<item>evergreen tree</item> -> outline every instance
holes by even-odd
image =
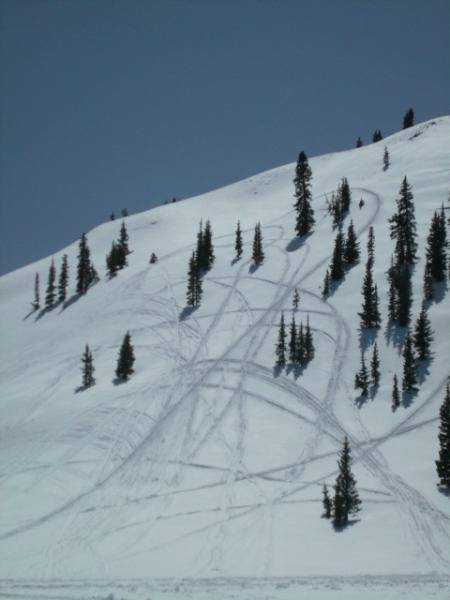
[[[450,488],[450,386],[447,382],[445,398],[440,408],[440,421],[438,438],[439,442],[439,457],[436,461],[437,474],[441,485]]]
[[[82,388],[86,389],[95,385],[95,379],[93,375],[94,372],[93,357],[88,345],[86,345],[85,350],[82,357]]]
[[[243,247],[242,232],[240,227],[240,223],[238,220],[236,230],[235,244],[236,260],[238,260],[241,258],[243,251]]]
[[[290,324],[289,345],[289,361],[293,364],[297,362],[297,329],[294,315],[292,315],[291,326]]]
[[[77,273],[77,294],[84,294],[87,292],[91,278],[91,272],[90,251],[87,242],[86,235],[83,233],[80,239],[79,246]]]
[[[378,387],[380,378],[380,364],[377,344],[376,341],[374,345],[370,366],[371,370],[371,381],[374,386]]]
[[[333,252],[332,261],[330,267],[330,276],[333,281],[337,281],[341,280],[344,276],[344,260],[343,256],[344,252],[344,237],[341,229],[339,229],[338,233],[335,239],[335,243]]]
[[[431,273],[429,266],[426,263],[424,271],[423,288],[423,292],[425,300],[430,301],[434,299],[433,279]]]
[[[339,471],[334,488],[335,492],[333,504],[334,514],[334,525],[339,526],[346,525],[350,514],[355,514],[360,511],[361,502],[356,487],[356,481],[351,470],[352,457],[347,437],[345,437],[342,449],[339,456],[338,465]]]
[[[387,148],[386,145],[384,149],[383,160],[383,170],[386,171],[387,171],[390,165],[390,156]]]
[[[312,331],[311,330],[309,319],[309,313],[307,316],[307,320],[304,337],[304,350],[305,362],[310,362],[314,357],[315,351]]]
[[[55,302],[55,289],[56,271],[53,258],[49,270],[47,288],[46,292],[45,303],[46,308],[52,308]]]
[[[259,221],[255,227],[254,240],[253,239],[252,253],[252,258],[255,266],[259,266],[263,263],[264,259],[264,254],[262,246],[262,240],[261,227]]]
[[[311,186],[312,172],[305,153],[301,151],[298,158],[294,182],[295,190],[295,195],[296,201],[294,206],[296,210],[296,224],[295,229],[298,236],[302,236],[311,232],[315,222],[314,217],[314,212],[311,206],[312,195],[311,190]]]
[[[392,409],[395,410],[400,406],[400,397],[398,383],[398,379],[396,374],[395,373],[393,378],[392,399]]]
[[[341,182],[338,192],[338,196],[340,201],[341,209],[343,216],[348,212],[350,208],[351,198],[351,193],[347,178],[344,177]]]
[[[302,321],[299,326],[296,338],[296,345],[294,361],[297,365],[301,366],[305,365],[307,361],[306,354],[305,336],[304,332],[303,323]]]
[[[405,114],[403,120],[403,129],[409,128],[413,126],[414,124],[414,112],[412,108],[410,108]]]
[[[128,215],[129,214],[127,208],[123,208],[121,211],[121,216],[124,218],[126,218]]]
[[[395,273],[395,268],[393,262],[393,258],[391,255],[391,260],[390,267],[387,272],[388,278],[389,287],[388,294],[388,319],[391,324],[395,322],[397,318],[397,314],[396,310],[397,302],[396,286],[395,284],[396,280]]]
[[[355,375],[354,385],[355,389],[361,389],[361,396],[367,396],[368,394],[369,381],[369,377],[363,353],[361,353],[361,364],[360,369]]]
[[[372,267],[374,263],[375,241],[374,230],[373,226],[370,226],[368,236],[367,249],[368,257],[368,261],[370,261]]]
[[[113,211],[110,215],[110,220],[113,221],[115,220],[115,214]]]
[[[60,272],[58,284],[58,302],[61,303],[65,302],[67,297],[68,277],[68,258],[66,254],[65,254],[62,259],[61,269]]]
[[[278,337],[276,348],[276,365],[280,368],[284,368],[286,361],[286,335],[284,317],[283,313],[282,313],[279,326]]]
[[[202,293],[202,281],[200,272],[197,263],[196,258],[196,254],[193,252],[191,257],[189,261],[188,280],[187,293],[187,305],[195,307],[200,305]]]
[[[403,371],[402,390],[409,393],[417,391],[417,371],[413,347],[412,337],[408,331],[408,333],[405,340],[403,352]]]
[[[391,232],[391,238],[396,240],[395,252],[396,260],[396,264],[400,265],[407,264],[413,264],[416,258],[417,248],[416,238],[417,238],[415,217],[412,191],[405,175],[402,183],[397,201],[397,212],[389,219]]]
[[[433,339],[433,333],[425,305],[423,305],[419,316],[416,322],[415,331],[413,337],[413,341],[414,347],[418,355],[419,360],[424,360],[430,357],[430,346]]]
[[[359,244],[354,228],[353,221],[351,220],[347,230],[347,234],[345,242],[344,253],[344,261],[346,266],[349,267],[358,262],[360,254]]]
[[[332,510],[333,506],[332,501],[329,495],[327,485],[326,486],[324,483],[322,492],[323,494],[323,498],[322,503],[323,501],[324,514],[325,518],[330,519],[332,515]]]
[[[32,303],[32,307],[34,311],[39,310],[40,308],[40,290],[39,279],[39,275],[37,272],[35,276],[34,289],[34,300]]]
[[[207,260],[205,253],[204,235],[203,226],[203,221],[201,220],[199,224],[199,229],[197,235],[197,241],[195,257],[197,268],[201,271],[206,270]]]
[[[299,301],[300,300],[299,293],[297,287],[294,289],[293,300],[293,309],[296,310],[298,309]]]
[[[362,137],[358,137],[356,144],[356,148],[359,148],[363,146],[363,142],[361,138]]]
[[[322,292],[322,296],[324,300],[325,299],[329,297],[330,293],[330,273],[328,268],[325,275]]]
[[[128,243],[129,238],[126,226],[124,221],[122,221],[119,236],[118,244],[117,244],[122,251],[123,252],[124,262],[123,266],[127,265],[126,264],[126,256],[130,254]]]
[[[411,271],[407,264],[401,266],[397,266],[394,271],[394,279],[396,290],[396,320],[399,326],[405,327],[409,324],[411,315],[412,297]]]
[[[212,267],[215,260],[214,250],[212,238],[213,237],[211,225],[209,218],[205,223],[204,240],[205,249],[206,265],[206,269],[208,270]]]
[[[383,138],[381,131],[378,129],[379,130],[375,130],[373,134],[373,143],[376,143],[382,140]]]
[[[92,262],[90,262],[88,273],[88,287],[89,287],[93,284],[98,282],[100,278],[99,277],[97,272]]]
[[[372,263],[369,258],[366,265],[366,271],[363,283],[362,292],[363,298],[362,307],[362,311],[359,315],[361,320],[361,327],[366,328],[378,328],[380,325],[381,319],[379,311],[379,304],[377,288],[373,281],[372,268]]]
[[[123,341],[119,353],[117,366],[116,371],[116,375],[118,379],[123,381],[127,381],[132,374],[134,373],[133,366],[135,360],[133,347],[131,344],[131,337],[128,331],[123,339]]]
[[[441,213],[435,212],[432,219],[427,239],[426,256],[426,268],[434,281],[440,282],[445,281],[446,277],[447,261],[447,244],[445,220],[444,212],[442,207]]]
[[[113,240],[109,254],[106,257],[106,265],[109,276],[112,277],[116,274],[119,269],[121,264],[124,257],[123,247],[119,246],[120,245]]]

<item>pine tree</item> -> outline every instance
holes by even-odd
[[[299,293],[297,287],[294,289],[293,300],[293,309],[296,310],[298,309],[299,302],[300,298]]]
[[[79,246],[78,262],[77,271],[77,294],[84,294],[87,292],[90,282],[91,277],[90,272],[91,265],[90,260],[90,252],[89,248],[87,244],[87,239],[85,234],[83,233],[80,239]]]
[[[235,244],[236,260],[238,260],[241,258],[243,251],[243,247],[242,232],[240,227],[240,223],[238,220],[236,230]]]
[[[394,271],[394,278],[396,290],[396,319],[398,326],[405,327],[409,324],[411,316],[412,296],[411,271],[407,264],[401,266],[397,266]]]
[[[115,220],[115,214],[113,211],[110,215],[110,220],[113,221]]]
[[[56,271],[53,258],[49,270],[47,288],[46,292],[45,303],[46,308],[52,308],[55,302],[55,289]]]
[[[413,126],[414,124],[414,111],[411,107],[405,114],[403,120],[403,129],[409,128]]]
[[[359,148],[363,146],[363,142],[361,138],[362,137],[358,137],[356,144],[356,148]]]
[[[393,262],[393,258],[391,255],[391,260],[390,267],[387,273],[389,286],[388,295],[388,319],[391,324],[395,322],[397,318],[396,305],[397,307],[397,298],[395,280],[396,282],[395,272],[395,268]]]
[[[98,282],[100,278],[99,277],[97,272],[92,262],[91,261],[89,265],[88,276],[88,287],[89,287],[93,284]]]
[[[301,322],[298,329],[296,337],[296,344],[294,361],[296,365],[303,366],[307,363],[306,354],[305,337],[303,325],[303,322]]]
[[[446,277],[447,261],[447,244],[445,218],[443,208],[439,214],[437,211],[433,215],[427,239],[426,256],[426,268],[434,281],[440,282],[445,281]]]
[[[128,243],[129,238],[127,230],[125,223],[125,221],[122,221],[122,222],[119,235],[118,245],[121,249],[123,252],[124,262],[123,266],[127,265],[126,264],[126,256],[130,254]]]
[[[88,345],[86,345],[85,350],[82,357],[82,388],[86,389],[95,385],[95,379],[93,375],[94,372],[93,357]]]
[[[361,320],[361,327],[366,328],[378,328],[380,325],[381,319],[379,311],[379,304],[377,288],[373,281],[372,268],[372,263],[370,259],[367,262],[365,276],[363,282],[362,293],[363,297],[362,308],[362,312],[358,313]]]
[[[334,488],[335,492],[333,504],[334,518],[334,525],[339,526],[346,525],[350,514],[355,514],[361,510],[361,502],[356,487],[356,481],[351,470],[352,457],[347,437],[345,437],[342,449],[339,456],[338,465],[339,471]]]
[[[311,206],[312,195],[311,190],[311,186],[312,172],[305,153],[302,150],[299,155],[296,167],[296,175],[294,180],[296,201],[294,206],[296,210],[296,224],[295,229],[298,236],[306,235],[311,232],[315,222],[314,217],[314,212]]]
[[[368,394],[369,381],[369,377],[363,353],[361,353],[361,364],[360,369],[355,375],[354,385],[355,389],[361,389],[361,396],[367,396]]]
[[[383,170],[386,171],[387,171],[390,165],[390,156],[387,148],[385,145],[383,156]]]
[[[286,361],[286,335],[284,317],[283,313],[282,313],[279,326],[278,337],[276,348],[276,365],[280,368],[284,368]]]
[[[436,461],[437,474],[441,485],[450,488],[450,386],[447,382],[445,398],[440,408],[440,421],[438,438],[439,442],[439,457]]]
[[[114,241],[113,240],[109,254],[106,257],[106,265],[109,276],[112,277],[116,274],[120,267],[121,261],[124,256],[123,247],[120,247],[119,244]]]
[[[32,309],[35,311],[40,309],[40,290],[39,279],[39,275],[37,272],[35,276],[34,289],[34,300],[32,303]]]
[[[423,305],[419,316],[416,322],[415,331],[413,337],[413,341],[414,347],[418,355],[419,360],[424,360],[430,357],[430,346],[433,339],[433,333],[425,305]]]
[[[349,267],[358,262],[360,254],[359,244],[354,228],[353,221],[351,220],[347,230],[347,236],[345,241],[344,254],[344,261],[346,266]]]
[[[396,374],[395,373],[393,378],[392,399],[392,409],[395,410],[400,406],[400,397],[398,383],[398,379]]]
[[[191,257],[189,261],[188,280],[187,291],[187,305],[190,306],[195,307],[200,305],[202,293],[202,281],[200,272],[197,264],[196,257],[196,253],[193,252]]]
[[[376,341],[374,345],[370,366],[371,370],[371,379],[372,385],[378,387],[380,379],[380,363],[377,344]]]
[[[325,518],[330,519],[332,515],[332,510],[333,506],[332,501],[329,495],[327,485],[326,486],[324,483],[322,492],[323,494],[323,498],[322,503],[323,501],[324,514]]]
[[[371,264],[372,267],[374,263],[375,241],[374,230],[373,226],[370,226],[368,236],[367,246],[368,260]]]
[[[132,374],[134,373],[133,366],[135,360],[133,347],[131,344],[131,337],[128,331],[123,339],[123,341],[119,353],[118,361],[116,371],[116,375],[118,379],[123,381],[127,381]]]
[[[423,292],[425,300],[430,301],[434,299],[434,295],[433,280],[429,266],[430,265],[425,265],[423,283]]]
[[[255,227],[254,239],[252,249],[252,258],[255,266],[259,266],[263,263],[264,259],[264,253],[262,247],[262,240],[261,227],[259,221]]]
[[[417,237],[415,216],[412,191],[405,175],[402,183],[397,201],[397,212],[389,219],[391,232],[391,238],[396,240],[395,252],[396,260],[396,264],[401,265],[406,263],[412,265],[416,259],[417,247],[416,237]]]
[[[383,138],[381,131],[379,129],[374,131],[372,140],[374,144],[382,140]]]
[[[328,268],[325,275],[322,292],[322,296],[324,300],[325,299],[329,297],[330,293],[330,273]]]
[[[294,315],[293,314],[290,326],[289,343],[289,361],[294,365],[297,361],[297,329]]]
[[[337,281],[341,280],[344,276],[344,261],[343,257],[344,251],[344,237],[342,231],[343,230],[339,230],[337,235],[335,239],[335,243],[333,252],[332,261],[330,267],[330,276],[333,281]]]
[[[338,190],[338,195],[341,208],[341,211],[343,218],[348,211],[349,211],[351,202],[351,193],[347,178],[344,177],[341,182],[340,186]]]
[[[409,393],[417,391],[417,372],[413,347],[412,338],[409,332],[408,333],[405,340],[403,352],[403,371],[402,390]]]
[[[62,259],[61,267],[58,284],[58,302],[61,303],[65,302],[67,297],[68,277],[68,258],[66,254],[65,254]]]
[[[205,227],[203,235],[204,252],[205,262],[205,270],[209,270],[212,267],[215,260],[214,250],[212,238],[213,235],[210,221],[208,219],[205,224]]]
[[[305,362],[310,362],[314,357],[315,351],[312,331],[310,326],[309,317],[309,313],[307,316],[307,321],[305,330],[304,341],[304,350]]]
[[[202,219],[199,224],[199,229],[197,234],[197,238],[195,258],[197,267],[200,272],[206,270],[207,260],[205,253],[204,235],[203,224]]]

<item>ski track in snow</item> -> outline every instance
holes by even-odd
[[[62,433],[49,430],[31,446],[28,456],[17,455],[2,469],[1,481],[27,471],[34,474],[29,490],[67,466],[88,468],[82,454],[94,448],[97,456],[77,494],[46,514],[0,533],[2,541],[62,517],[57,535],[39,560],[46,577],[65,577],[64,562],[74,546],[92,556],[99,566],[103,561],[95,550],[95,541],[120,528],[132,528],[143,521],[122,524],[121,511],[133,504],[151,501],[156,504],[145,523],[145,531],[136,537],[124,555],[128,558],[147,552],[152,552],[198,534],[207,534],[207,559],[203,555],[201,573],[219,569],[235,521],[255,514],[261,530],[262,574],[270,571],[272,553],[274,512],[280,504],[303,501],[298,494],[335,476],[335,470],[314,481],[302,480],[306,466],[331,454],[318,451],[325,437],[337,445],[346,434],[354,451],[354,461],[363,465],[379,484],[380,489],[368,489],[369,493],[387,496],[383,501],[393,502],[408,534],[426,556],[431,570],[448,574],[450,558],[436,532],[450,542],[450,518],[391,470],[381,451],[384,443],[431,422],[416,419],[442,391],[446,378],[396,426],[378,437],[371,437],[342,377],[351,339],[349,325],[333,305],[332,298],[326,301],[306,285],[309,277],[327,265],[331,255],[323,255],[312,263],[314,240],[308,238],[294,251],[287,251],[285,223],[292,218],[292,209],[262,227],[266,260],[280,261],[278,279],[260,277],[257,270],[249,273],[250,260],[239,260],[232,275],[216,277],[213,269],[204,278],[204,287],[212,286],[224,292],[216,313],[191,314],[182,320],[174,288],[186,284],[185,278],[170,277],[170,261],[192,249],[193,245],[179,247],[159,259],[164,284],[151,294],[145,292],[153,273],[144,268],[118,286],[117,296],[130,298],[133,313],[154,318],[154,322],[138,330],[151,332],[157,343],[151,348],[172,366],[158,381],[125,393],[74,414],[74,424],[85,420],[87,430],[52,464],[35,464],[48,446],[70,435],[72,423]],[[307,310],[300,306],[297,315],[315,314],[335,326],[332,334],[323,326],[312,329],[334,347],[324,397],[317,397],[289,374],[274,375],[274,370],[258,362],[258,355],[284,312],[295,288],[313,304]],[[248,429],[248,404],[251,400],[268,406],[308,426],[302,449],[292,463],[255,471],[246,465],[246,437]],[[157,521],[212,511],[215,520],[155,544],[140,546],[145,534]],[[217,506],[188,511],[169,512],[177,495],[211,488],[221,490]],[[21,423],[27,424],[56,393],[63,371],[78,369],[78,360],[57,356],[64,364],[57,376]],[[68,585],[67,596],[28,594],[28,590],[13,583],[0,582],[0,598],[79,598],[78,591]],[[352,191],[362,194],[372,213],[357,233],[359,239],[377,219],[384,200],[378,194],[364,187],[352,187]],[[224,319],[234,318],[234,337],[217,357],[210,356],[210,343]],[[269,284],[272,295],[266,306],[253,306],[244,291],[247,280]],[[217,470],[219,479],[185,489],[182,485],[185,468]],[[223,450],[224,462],[219,467],[195,462],[213,436]],[[355,416],[351,431],[336,417],[334,406],[338,392],[346,395]],[[165,396],[156,415],[145,413],[145,400],[156,388]],[[239,502],[239,488],[244,483],[253,489],[253,502]],[[232,234],[215,237],[216,248],[232,246]],[[254,392],[253,382],[261,382],[276,393]],[[125,498],[112,489],[118,480],[128,489]],[[147,481],[155,482],[151,494],[143,493]],[[280,488],[264,486],[266,481],[284,484]],[[225,422],[233,424],[227,435],[223,429]],[[100,574],[106,577],[107,567],[105,563]],[[218,406],[214,397],[226,398]],[[91,315],[92,324],[101,309]],[[328,218],[325,213],[316,228]],[[314,198],[326,198],[331,191]]]

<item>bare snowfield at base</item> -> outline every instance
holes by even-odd
[[[130,247],[129,266],[109,281],[104,274],[105,257],[118,233],[120,222],[107,222],[87,234],[92,259],[102,278],[84,297],[75,295],[76,242],[54,256],[58,269],[64,252],[69,256],[71,288],[66,306],[32,314],[29,309],[36,271],[45,285],[50,257],[0,278],[0,291],[3,336],[0,348],[1,401],[0,458],[0,597],[81,599],[276,598],[447,598],[450,593],[450,499],[436,487],[438,413],[449,371],[450,341],[450,294],[443,287],[428,311],[435,334],[432,360],[422,369],[420,392],[391,412],[391,385],[394,372],[401,378],[403,330],[387,328],[386,273],[393,247],[388,224],[403,176],[412,184],[418,227],[419,258],[414,270],[414,321],[421,307],[424,251],[431,215],[447,200],[450,183],[450,117],[439,118],[401,132],[368,147],[312,158],[315,233],[300,243],[294,234],[293,165],[284,166],[210,193],[126,218]],[[346,176],[353,196],[350,214],[359,238],[363,257],[326,302],[320,297],[335,235],[325,202]],[[321,489],[335,482],[337,455],[345,434],[350,441],[363,510],[344,531],[336,531],[322,515]],[[317,355],[300,376],[290,370],[274,373],[274,346],[282,310],[288,324],[293,312],[298,323],[309,315]],[[187,265],[201,218],[212,220],[216,261],[204,279],[202,305],[195,311],[185,311]],[[372,225],[376,234],[374,273],[380,295],[383,324],[373,335],[358,330],[368,228]],[[362,346],[369,358],[374,340],[379,346],[382,377],[377,392],[361,404],[352,385]],[[136,353],[135,373],[128,383],[117,386],[113,377],[119,346],[129,330]],[[87,342],[94,354],[96,386],[80,393],[80,356]],[[255,222],[261,221],[265,260],[259,269],[252,269],[251,246]],[[234,261],[234,229],[239,218],[245,236],[242,260]],[[384,145],[388,148],[392,164],[386,172],[381,169]],[[291,308],[294,288],[301,292],[298,310]],[[150,252],[157,252],[159,263],[149,266]]]

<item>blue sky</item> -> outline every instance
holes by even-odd
[[[143,211],[172,197],[189,197],[296,159],[300,148],[312,155],[353,147],[359,134],[367,143],[377,127],[386,135],[399,129],[405,109],[414,106],[417,122],[449,113],[450,82],[450,2],[441,0],[144,0],[0,0],[0,195],[1,223],[0,274],[55,252],[126,206],[130,213]]]

